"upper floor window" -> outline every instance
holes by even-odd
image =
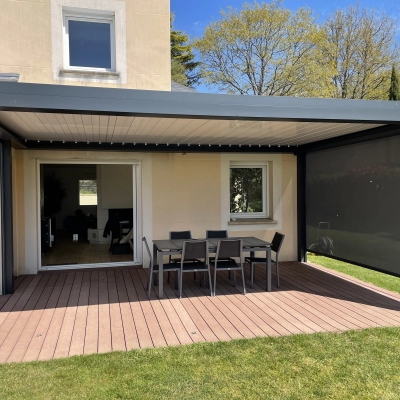
[[[105,14],[68,12],[64,11],[64,29],[65,67],[72,69],[82,69],[108,71],[115,71],[115,40],[114,15]]]

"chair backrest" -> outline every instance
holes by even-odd
[[[228,234],[227,230],[206,230],[206,238],[228,238]]]
[[[283,241],[285,237],[283,234],[276,232],[273,238],[271,245],[271,250],[278,254],[282,245]]]
[[[152,266],[152,257],[149,246],[148,245],[147,241],[145,237],[143,237],[142,240],[144,243],[146,250],[147,250],[150,261],[150,266]]]
[[[204,240],[200,241],[196,240],[197,241],[185,241],[183,244],[182,255],[181,259],[182,263],[187,260],[204,259],[208,263],[208,242]]]
[[[217,247],[216,256],[216,260],[219,259],[225,259],[233,257],[239,257],[241,261],[242,259],[242,240],[240,239],[221,239],[223,240],[219,240]]]
[[[192,239],[191,231],[170,231],[169,234],[169,238],[170,240],[177,239]]]

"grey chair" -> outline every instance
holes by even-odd
[[[276,232],[271,243],[271,251],[275,252],[275,260],[271,259],[271,263],[275,263],[276,267],[277,285],[278,289],[280,287],[279,276],[279,264],[278,257],[279,259],[279,254],[285,235],[280,233]],[[245,261],[249,263],[251,267],[251,272],[250,270],[251,278],[251,287],[254,288],[254,279],[255,271],[254,267],[255,263],[266,263],[266,258],[258,257],[245,257]]]
[[[209,239],[213,239],[217,238],[220,239],[224,238],[228,238],[228,231],[226,230],[206,230],[206,238]],[[215,259],[215,257],[210,257],[210,259],[209,260],[211,265],[214,263]],[[229,270],[229,278],[231,278],[231,275]]]
[[[216,279],[218,271],[234,271],[234,285],[236,288],[236,270],[242,270],[243,294],[246,294],[245,281],[245,273],[243,264],[242,249],[242,239],[222,239],[218,242],[215,260],[213,265],[214,271],[214,296],[216,291]],[[239,264],[234,258],[239,258]]]
[[[149,267],[149,271],[147,283],[146,288],[147,294],[148,292],[148,297],[150,297],[151,285],[153,274],[158,274],[159,272],[159,268],[158,264],[154,264],[152,256],[147,241],[145,237],[143,237],[142,240],[148,253],[149,258],[150,262]],[[163,264],[163,272],[168,271],[169,274],[172,271],[177,271],[178,275],[180,270],[180,265],[176,263],[169,263],[167,264]],[[163,277],[159,275],[159,279],[163,279]]]
[[[210,295],[213,296],[212,287],[210,267],[208,259],[208,242],[205,240],[197,240],[195,241],[185,241],[183,245],[182,254],[180,265],[179,283],[180,297],[181,299],[182,295],[182,286],[183,274],[187,272],[198,272],[202,273],[204,286],[205,286],[205,273],[207,272],[209,277]]]
[[[170,231],[169,234],[169,239],[172,240],[176,239],[177,240],[191,240],[192,236],[191,231]],[[174,262],[179,263],[181,262],[181,258],[177,258],[173,257],[170,254],[169,259],[169,263]],[[170,273],[169,271],[167,281],[169,284],[170,277]],[[196,279],[196,274],[194,271],[194,279]],[[197,260],[187,260],[190,261],[199,261]]]

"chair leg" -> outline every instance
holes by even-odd
[[[280,286],[279,275],[279,266],[278,259],[276,259],[276,267],[277,283],[277,288],[281,287]]]
[[[216,278],[217,274],[217,270],[218,269],[214,268],[214,297],[216,293],[216,283],[217,279]]]
[[[251,287],[254,288],[254,284],[255,272],[255,267],[254,263],[250,263],[251,267]]]
[[[154,274],[153,271],[153,269],[150,269],[148,279],[147,286],[147,290],[148,298],[150,298],[151,288],[151,280]]]
[[[216,295],[214,293],[213,295],[212,285],[211,276],[211,272],[209,268],[208,270],[209,282],[210,292],[210,296]]]
[[[170,281],[170,271],[168,271],[167,282],[168,284]]]
[[[231,279],[231,272],[229,269],[228,274],[228,278]]]
[[[183,274],[181,269],[179,272],[178,270],[179,278],[179,288],[180,298],[182,298],[182,276]]]
[[[234,286],[236,289],[236,270],[234,270]]]
[[[179,288],[178,280],[179,276],[178,271],[175,271],[175,290],[178,290]],[[170,272],[169,270],[168,275]]]
[[[242,264],[242,272],[243,288],[243,294],[246,295],[246,289],[245,274],[244,267]]]

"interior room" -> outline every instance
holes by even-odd
[[[53,267],[58,268],[74,266],[76,268],[91,266],[95,264],[107,264],[133,262],[134,237],[133,220],[133,186],[132,165],[100,164],[40,164],[40,170],[41,258],[42,268],[49,269]]]

